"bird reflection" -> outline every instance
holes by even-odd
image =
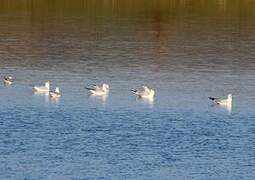
[[[228,105],[223,107],[228,111],[229,115],[231,114],[232,110],[232,104]]]
[[[48,100],[51,99],[49,100],[57,105],[59,105],[60,98],[59,97],[55,98],[53,98],[49,96],[48,95]]]
[[[149,107],[153,108],[154,104],[154,98],[148,98],[136,97],[136,101],[139,102],[143,103],[144,104],[149,105]]]
[[[212,107],[215,107],[223,109],[227,111],[229,115],[231,115],[232,109],[232,104],[225,105],[213,104]]]
[[[45,102],[49,102],[49,92],[42,92],[34,91],[34,95],[37,96],[44,96]]]
[[[93,95],[95,94],[91,94],[90,93],[89,98],[96,102],[97,100],[97,102],[101,102],[103,106],[104,105],[105,105],[106,102],[108,98],[108,95],[106,94],[101,96]]]

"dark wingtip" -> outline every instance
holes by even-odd
[[[85,89],[90,90],[96,90],[93,88],[89,87],[85,87]]]
[[[211,97],[208,98],[213,101],[215,100],[215,98]]]

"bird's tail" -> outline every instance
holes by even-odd
[[[210,97],[208,98],[213,101],[217,98]]]
[[[89,90],[93,90],[93,89],[89,87],[85,87],[85,89]]]
[[[137,90],[133,89],[131,89],[132,92],[136,94],[137,92]]]

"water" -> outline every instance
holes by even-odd
[[[26,0],[17,2],[5,0],[0,2],[0,68],[1,76],[12,75],[16,80],[13,86],[0,85],[0,179],[255,179],[255,98],[254,94],[255,80],[255,39],[254,2],[249,0],[217,0],[199,1],[195,0],[125,1],[72,1],[64,0],[44,1]],[[54,87],[59,85],[63,94],[59,100],[52,100],[48,96],[32,93],[32,86],[42,83],[50,79]],[[143,84],[149,85],[156,90],[154,103],[136,99],[129,90]],[[104,99],[89,96],[85,88],[88,84],[109,82],[111,90],[109,96]],[[229,93],[233,94],[233,109],[211,106],[207,96],[225,96]]]

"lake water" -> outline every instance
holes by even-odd
[[[0,85],[0,179],[167,179],[240,179],[251,180],[255,179],[255,21],[255,2],[251,0],[209,0],[205,1],[191,0],[130,0],[126,1],[118,0],[79,0],[75,1],[67,0],[25,0],[19,1],[1,0],[0,7],[0,75],[12,75],[15,79],[15,84],[11,86]],[[53,87],[60,86],[63,96],[58,100],[52,100],[46,95],[32,93],[32,86],[41,84],[50,79]],[[110,95],[105,98],[90,97],[85,87],[91,84],[104,82],[110,84]],[[130,90],[141,85],[147,85],[155,89],[156,93],[153,103],[136,98]],[[208,96],[226,97],[228,93],[233,93],[233,105],[232,109],[212,105]]]

